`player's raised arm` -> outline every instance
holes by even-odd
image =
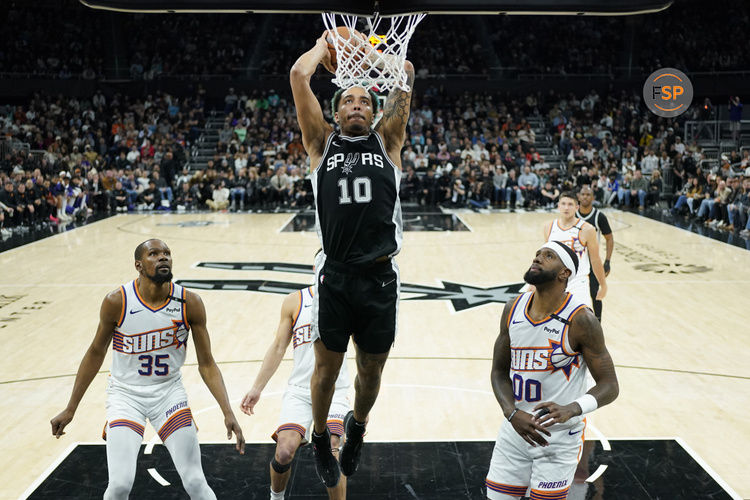
[[[231,407],[222,375],[212,355],[210,340],[206,325],[206,310],[198,294],[185,290],[185,301],[186,317],[191,329],[195,346],[200,375],[219,405],[224,415],[224,422],[227,429],[227,436],[230,440],[233,432],[236,437],[236,449],[244,455],[244,440],[241,428],[237,422]]]
[[[298,122],[302,133],[303,144],[308,154],[317,157],[322,155],[326,139],[333,129],[325,120],[320,104],[310,88],[310,80],[317,68],[318,64],[323,63],[330,71],[331,67],[330,54],[324,34],[316,42],[314,47],[299,57],[290,70],[290,82],[296,110]]]
[[[495,342],[491,375],[491,382],[495,396],[501,407],[504,416],[511,424],[519,435],[528,443],[533,446],[540,445],[544,446],[548,443],[540,434],[540,432],[549,436],[550,432],[535,422],[533,415],[515,408],[515,399],[510,375],[511,357],[510,337],[509,328],[510,313],[515,300],[506,303],[501,319],[500,332]]]
[[[258,402],[262,392],[270,379],[277,370],[292,338],[294,320],[301,306],[301,290],[287,295],[282,303],[281,315],[276,334],[264,357],[261,367],[251,388],[244,397],[241,404],[241,410],[248,415],[253,415],[255,406]]]
[[[386,101],[383,111],[383,115],[375,130],[380,132],[383,137],[386,149],[391,158],[397,165],[401,165],[400,160],[401,150],[403,146],[410,112],[410,107],[415,77],[415,71],[411,62],[407,60],[404,63],[404,68],[407,74],[407,83],[410,87],[410,91],[406,92],[397,87],[390,92]]]
[[[109,293],[104,299],[100,309],[100,319],[94,339],[85,354],[79,366],[74,385],[69,401],[65,409],[51,420],[52,434],[58,438],[64,434],[64,429],[72,420],[76,410],[85,392],[101,367],[112,339],[115,327],[121,320],[125,311],[123,309],[123,298],[121,288]]]

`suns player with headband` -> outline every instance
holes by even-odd
[[[290,71],[290,82],[305,149],[310,158],[312,183],[315,198],[316,226],[323,251],[316,259],[316,292],[313,300],[312,323],[316,363],[311,382],[311,392],[314,424],[311,436],[317,473],[327,487],[336,486],[341,472],[348,476],[356,472],[362,448],[366,421],[379,393],[382,372],[396,335],[398,300],[400,285],[398,268],[393,258],[400,252],[402,240],[402,222],[399,192],[401,173],[401,153],[410,112],[411,92],[397,87],[389,93],[381,120],[373,128],[374,118],[378,111],[378,100],[366,87],[354,86],[338,91],[333,98],[333,109],[338,131],[325,120],[320,104],[311,89],[310,80],[320,63],[332,71],[331,56],[325,33],[316,42],[315,46],[299,57]],[[330,436],[326,424],[338,374],[346,353],[350,336],[354,342],[357,360],[354,408],[345,419],[346,440],[340,454],[340,466],[331,452]],[[414,82],[414,67],[408,60],[402,65],[407,75],[407,89]]]
[[[63,430],[72,420],[82,397],[101,366],[111,342],[113,349],[111,375],[108,380],[105,433],[109,482],[103,499],[127,499],[135,477],[137,461],[146,421],[155,429],[169,452],[190,499],[216,499],[203,473],[196,429],[183,385],[180,369],[185,361],[188,336],[191,330],[201,376],[222,410],[228,438],[235,434],[237,451],[244,453],[243,435],[231,408],[221,373],[212,355],[206,323],[206,311],[199,296],[172,282],[172,258],[170,248],[161,240],[151,239],[139,244],[135,251],[135,267],[140,277],[107,294],[102,304],[97,332],[80,365],[67,408],[51,420],[52,434],[58,438],[64,434]]]
[[[524,293],[505,306],[501,319],[500,332],[494,346],[491,380],[495,396],[507,421],[502,424],[494,449],[486,482],[488,499],[503,500],[525,496],[528,488],[532,500],[554,500],[566,498],[580,457],[585,425],[585,415],[615,400],[619,391],[614,365],[605,344],[601,326],[591,310],[577,297],[566,291],[568,280],[580,272],[577,254],[561,242],[547,242],[537,252],[530,267],[524,275],[524,281],[535,286],[535,290]],[[596,384],[587,391],[586,371],[591,372]]]
[[[311,286],[287,295],[282,303],[281,316],[274,340],[267,351],[252,387],[243,398],[241,408],[244,413],[252,415],[266,385],[278,368],[289,344],[293,342],[293,367],[284,396],[277,429],[272,436],[277,443],[275,453],[270,465],[271,485],[270,500],[283,500],[287,483],[291,474],[291,465],[297,450],[308,438],[311,431],[312,415],[312,403],[310,391],[310,382],[315,364],[311,323],[315,287]],[[350,385],[348,372],[345,363],[339,372],[327,422],[327,426],[331,435],[332,453],[337,456],[343,429],[343,419],[350,410],[348,395]],[[327,488],[329,499],[346,499],[346,481],[342,478],[335,487]]]
[[[578,199],[573,192],[563,192],[560,196],[558,203],[559,217],[545,224],[543,230],[545,241],[557,241],[563,243],[576,253],[579,261],[579,269],[575,276],[568,281],[568,290],[580,300],[591,308],[593,299],[601,301],[607,293],[607,287],[605,271],[600,256],[598,235],[594,226],[576,216],[579,205]],[[595,298],[591,297],[589,274],[592,270],[600,286]]]

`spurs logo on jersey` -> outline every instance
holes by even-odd
[[[560,224],[559,218],[552,222],[547,241],[558,241],[564,244],[573,250],[578,255],[579,261],[578,271],[575,278],[570,282],[576,282],[587,279],[590,271],[590,264],[587,246],[581,242],[580,235],[581,230],[585,222],[579,218],[570,228],[563,228]]]
[[[311,324],[314,287],[309,287],[297,292],[299,296],[298,311],[292,327],[293,334],[292,341],[293,347],[294,367],[289,379],[288,384],[305,390],[309,392],[311,379],[315,363],[315,357],[313,343],[311,337],[312,333]],[[349,383],[348,371],[344,362],[335,385],[336,389],[348,387]]]
[[[177,376],[186,356],[189,326],[186,320],[184,301],[184,288],[178,285],[171,284],[169,297],[165,303],[155,309],[149,306],[140,298],[135,280],[121,287],[123,299],[123,307],[120,320],[113,334],[113,351],[112,376],[120,382],[136,385],[148,385],[162,383]]]
[[[399,191],[401,172],[388,156],[380,135],[376,131],[361,137],[348,137],[335,132],[329,135],[320,163],[311,173],[316,209],[316,227],[325,255],[333,261],[354,265],[370,265],[378,258],[395,256],[400,251],[402,236],[402,223]]]
[[[380,168],[384,168],[384,160],[382,154],[368,152],[362,153],[357,152],[344,155],[344,153],[336,153],[328,158],[326,163],[327,167],[326,170],[329,171],[339,167],[339,164],[343,163],[342,173],[347,174],[351,173],[354,166],[360,164],[363,166],[376,166]]]
[[[569,320],[577,311],[587,306],[568,293],[561,307],[552,315],[538,322],[534,322],[527,313],[535,292],[526,292],[518,297],[514,303],[508,318],[511,354],[511,366],[509,375],[512,380],[516,407],[524,411],[532,412],[535,405],[542,401],[553,401],[561,405],[569,404],[587,391],[586,378],[587,367],[580,354],[572,349],[569,343],[568,333],[569,325],[561,320]],[[579,419],[569,425],[577,423]]]

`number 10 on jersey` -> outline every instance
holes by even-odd
[[[343,177],[338,180],[339,194],[339,203],[340,205],[352,203],[352,195],[355,203],[369,203],[372,198],[370,177],[358,177],[354,178],[350,186],[349,177]]]

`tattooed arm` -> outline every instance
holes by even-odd
[[[386,149],[391,160],[401,169],[401,150],[404,143],[410,110],[410,105],[412,94],[415,75],[414,67],[411,62],[407,60],[404,64],[404,68],[407,74],[407,83],[411,90],[407,92],[395,87],[390,93],[385,104],[382,118],[376,128],[376,132],[379,132],[383,138]]]

